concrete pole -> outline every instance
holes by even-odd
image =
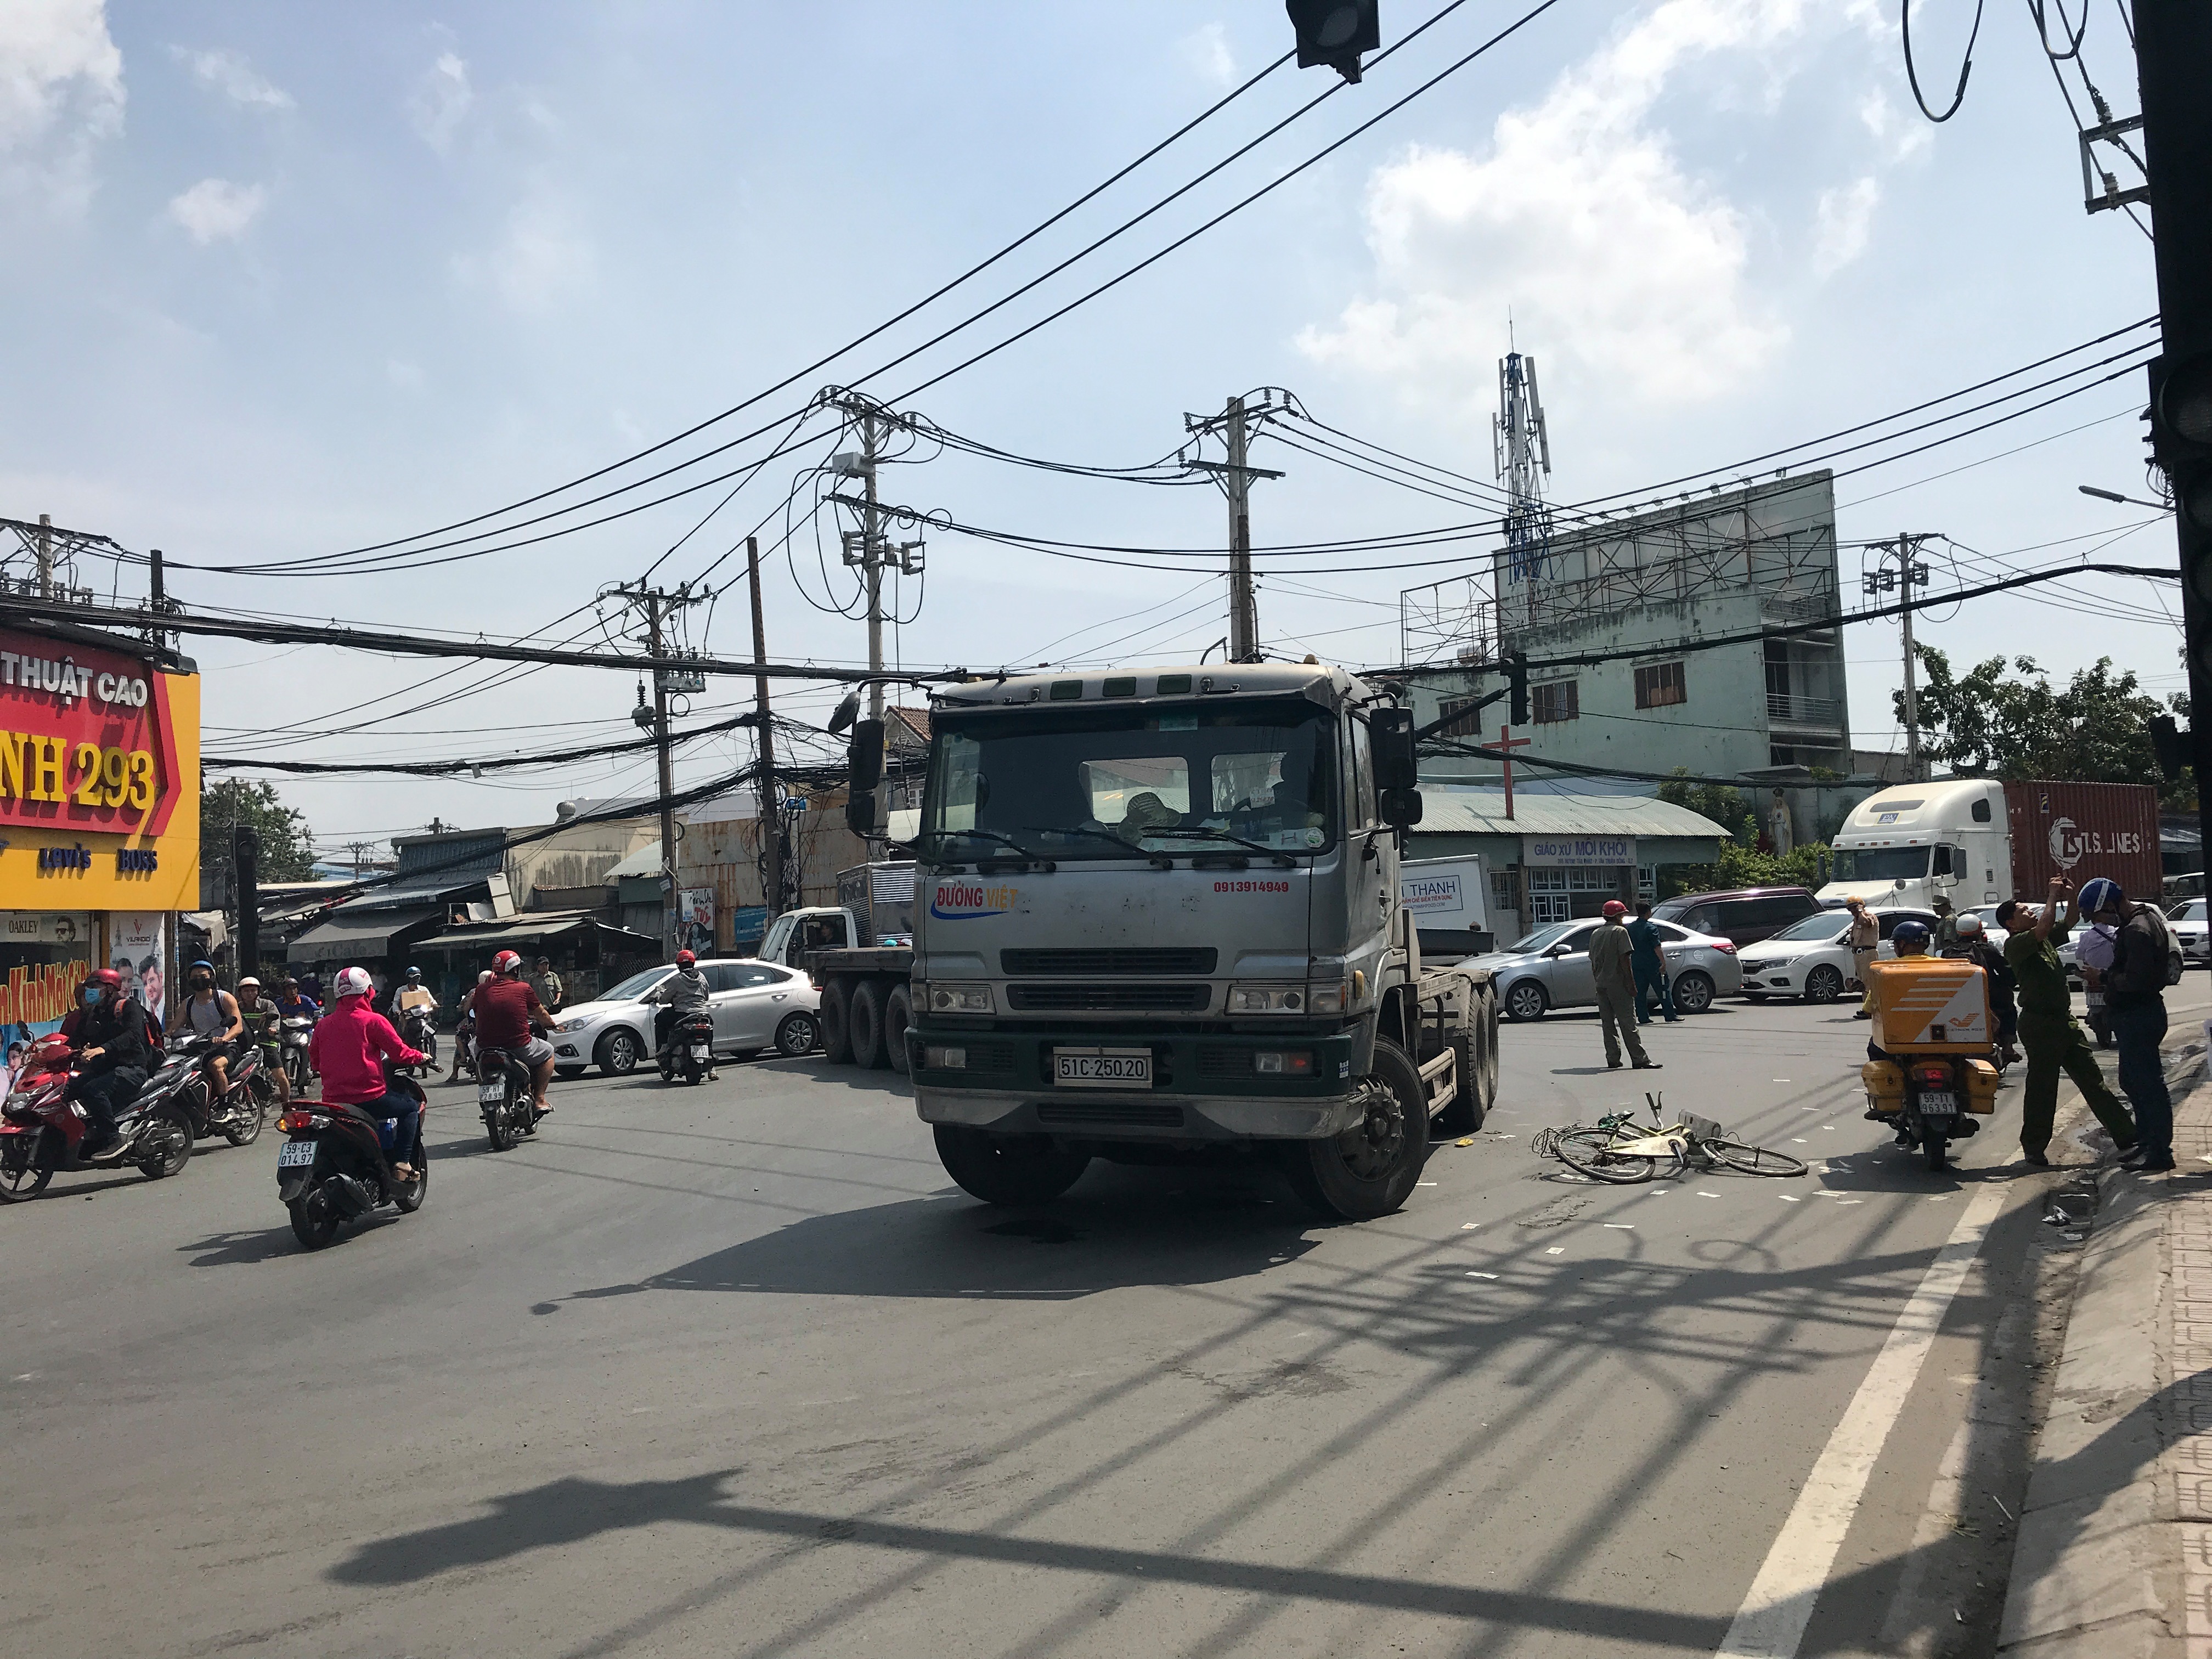
[[[668,701],[663,672],[657,668],[654,674],[653,728],[656,744],[663,878],[663,945],[671,957],[678,946],[678,927],[679,896],[677,886],[677,855],[674,809],[669,799],[673,794],[672,757],[668,720]],[[641,598],[647,612],[651,655],[657,660],[665,655],[660,594],[641,586]]]
[[[1907,607],[1901,613],[1904,659],[1904,683],[1909,782],[1923,781],[1917,707],[1917,669],[1913,630],[1913,613],[1910,607],[1912,597],[1914,556],[1917,548],[1914,538],[1902,532],[1896,544],[1900,568],[1900,589]]]
[[[764,930],[780,911],[784,890],[780,795],[775,779],[775,762],[768,678],[763,675],[756,678],[759,773],[757,781],[763,857]],[[767,662],[757,537],[747,537],[748,573],[755,659],[759,664]]]
[[[878,447],[875,417],[872,410],[862,414],[862,452],[866,462],[863,562],[866,589],[868,657],[871,673],[879,676],[884,666],[882,589],[881,536],[875,461]],[[884,719],[884,691],[880,677],[869,682],[869,715],[878,722]]]
[[[1228,400],[1225,416],[1228,464],[1225,476],[1230,519],[1230,660],[1239,662],[1255,660],[1258,654],[1256,611],[1252,583],[1245,417],[1243,399],[1234,396]]]

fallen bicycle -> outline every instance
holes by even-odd
[[[1541,1130],[1532,1139],[1532,1150],[1540,1156],[1553,1156],[1587,1179],[1614,1184],[1638,1184],[1662,1175],[1674,1179],[1692,1165],[1704,1171],[1723,1169],[1754,1176],[1795,1176],[1807,1175],[1809,1166],[1796,1157],[1726,1138],[1717,1121],[1684,1113],[1677,1122],[1665,1123],[1662,1112],[1662,1096],[1645,1094],[1652,1121],[1640,1123],[1631,1111],[1607,1115],[1593,1125]]]

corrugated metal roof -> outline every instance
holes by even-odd
[[[1649,797],[1516,793],[1514,817],[1504,817],[1503,791],[1457,789],[1423,787],[1423,817],[1413,834],[1571,835],[1596,834],[1658,838],[1725,839],[1729,832],[1722,826],[1687,809]]]

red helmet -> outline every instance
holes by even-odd
[[[89,986],[120,992],[123,982],[118,973],[112,969],[104,968],[91,971],[84,983]]]
[[[1602,907],[1602,915],[1607,918],[1616,918],[1626,914],[1627,906],[1622,902],[1616,899],[1606,902]]]
[[[694,952],[687,949],[679,951],[675,958],[677,965],[680,968],[689,968],[696,965],[696,958]]]
[[[511,973],[520,969],[523,963],[519,954],[510,950],[500,951],[495,957],[493,966],[494,971],[503,975]]]

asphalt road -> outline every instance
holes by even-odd
[[[1313,1226],[1272,1174],[1095,1169],[1051,1212],[1009,1217],[959,1194],[890,1079],[802,1060],[738,1067],[697,1091],[646,1079],[566,1084],[536,1141],[492,1155],[467,1103],[434,1111],[429,1201],[302,1254],[274,1199],[274,1132],[247,1150],[209,1142],[173,1181],[74,1176],[0,1217],[7,1479],[0,1487],[0,1575],[10,1651],[48,1659],[204,1655],[1628,1655],[1717,1651],[1762,1570],[1790,1565],[1798,1490],[1857,1435],[1869,1468],[1797,1652],[1987,1652],[2017,1504],[2021,1431],[2063,1247],[2037,1200],[2057,1180],[2017,1164],[2017,1085],[1954,1175],[1933,1176],[1862,1118],[1855,1075],[1867,1029],[1838,1009],[1732,1005],[1651,1034],[1667,1099],[1813,1161],[1805,1180],[1697,1175],[1663,1188],[1572,1185],[1528,1153],[1530,1133],[1630,1098],[1587,1017],[1507,1029],[1502,1106],[1474,1146],[1440,1147],[1407,1210],[1368,1226]],[[1899,1316],[1970,1204],[2000,1206],[1905,1393],[1882,1403]],[[2205,975],[2172,996],[2177,1026],[2204,1017]]]

